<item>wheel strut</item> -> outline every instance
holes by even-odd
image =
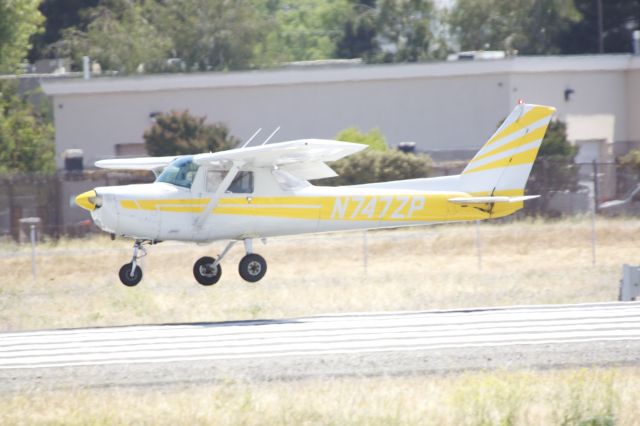
[[[147,252],[143,245],[151,243],[149,241],[136,239],[134,243],[131,262],[122,266],[119,272],[119,277],[122,283],[127,286],[136,286],[141,280],[143,275],[142,270],[138,263],[139,259],[146,256]]]

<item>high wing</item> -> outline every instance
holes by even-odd
[[[227,162],[241,163],[245,166],[252,167],[270,167],[275,166],[290,173],[298,178],[306,180],[333,177],[337,175],[325,162],[337,160],[365,149],[367,145],[332,140],[312,139],[303,139],[253,147],[241,148],[218,152],[198,155],[194,156],[194,162],[201,165],[212,164],[221,164]]]
[[[119,170],[146,170],[153,171],[156,175],[179,156],[168,156],[164,157],[146,157],[122,159],[110,159],[97,161],[94,166],[101,168]]]
[[[199,154],[195,155],[193,161],[200,165],[224,165],[228,163],[241,163],[245,167],[270,167],[275,166],[290,173],[300,179],[309,180],[338,176],[325,162],[337,160],[367,148],[367,145],[332,140],[312,139],[302,139],[265,145],[234,149],[212,153]],[[166,157],[147,157],[137,158],[100,160],[95,163],[96,167],[109,169],[150,170],[156,174],[180,156],[168,156]]]

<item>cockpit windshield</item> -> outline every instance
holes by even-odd
[[[193,156],[186,156],[175,160],[166,167],[156,180],[156,182],[163,182],[186,188],[190,188],[192,184],[199,166],[193,163]]]

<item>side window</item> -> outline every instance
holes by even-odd
[[[245,171],[240,171],[237,175],[229,187],[226,192],[235,193],[253,193],[254,185],[253,172]]]
[[[218,170],[208,170],[207,172],[206,191],[212,193],[217,191],[219,186],[226,175],[228,171]]]

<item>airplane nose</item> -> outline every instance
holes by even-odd
[[[89,211],[93,211],[98,207],[100,207],[97,194],[95,190],[91,190],[78,195],[75,199],[76,204],[80,207]]]

